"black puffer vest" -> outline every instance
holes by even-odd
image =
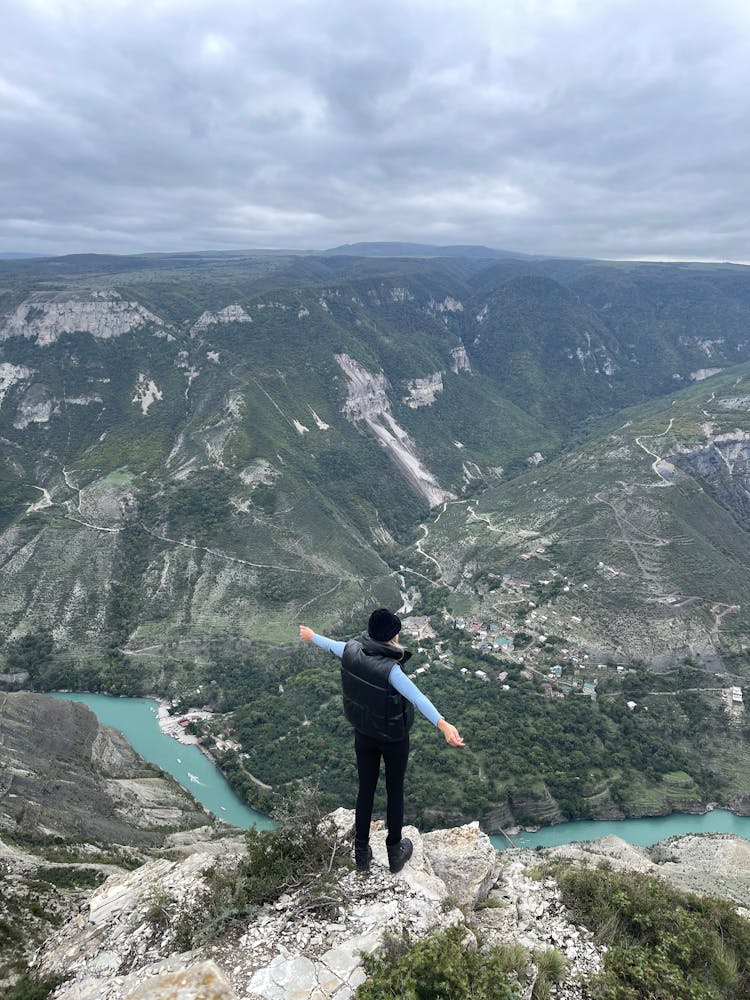
[[[395,662],[403,663],[411,657],[411,652],[364,636],[346,643],[342,657],[341,674],[345,717],[357,731],[374,739],[386,742],[396,742],[406,738],[413,722],[414,712],[413,705],[391,686],[388,679]]]

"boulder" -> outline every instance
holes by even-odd
[[[477,822],[458,827],[425,834],[422,839],[426,856],[436,875],[444,882],[448,892],[462,908],[474,909],[485,899],[497,876],[498,866],[497,853],[488,836],[480,831]]]
[[[170,972],[149,980],[127,996],[126,1000],[236,1000],[236,995],[223,974],[212,961],[206,961],[183,970],[175,972]]]

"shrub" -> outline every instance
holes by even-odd
[[[548,1000],[551,995],[551,985],[560,983],[565,979],[568,964],[564,955],[555,948],[535,951],[533,956],[537,969],[537,975],[532,992],[531,1000]]]
[[[407,937],[386,939],[380,951],[373,955],[363,955],[363,962],[368,978],[356,991],[356,1000],[515,1000],[527,978],[528,955],[520,946],[499,947],[485,952],[465,947],[466,928],[456,926],[412,944]]]
[[[276,829],[260,831],[252,827],[246,834],[247,853],[237,862],[217,866],[204,872],[205,888],[195,907],[173,916],[173,901],[151,901],[152,924],[171,927],[174,947],[181,951],[205,944],[217,937],[230,923],[240,919],[251,919],[263,905],[273,902],[285,893],[294,894],[293,913],[316,912],[322,917],[335,914],[341,901],[334,865],[348,859],[348,849],[338,841],[333,830],[326,827],[319,809],[316,790],[303,789],[294,801],[275,815],[280,824]]]
[[[155,885],[146,899],[148,905],[144,917],[145,921],[158,931],[166,929],[171,923],[170,911],[174,908],[176,900],[160,885]]]
[[[604,961],[604,971],[589,986],[594,1000],[673,1000],[730,1000],[750,996],[750,924],[736,913],[733,906],[726,901],[680,892],[659,879],[636,873],[619,873],[605,867],[594,869],[561,866],[554,870],[565,905],[571,910],[575,920],[592,929],[598,942],[609,945]]]
[[[49,979],[40,979],[31,973],[25,971],[8,990],[4,995],[5,1000],[45,1000],[54,989],[65,980],[61,977],[57,977]]]
[[[62,867],[44,867],[37,870],[37,878],[62,889],[92,889],[97,887],[105,880],[106,875],[98,869],[90,868]]]

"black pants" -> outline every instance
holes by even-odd
[[[367,841],[369,837],[374,798],[379,776],[381,755],[385,763],[385,773],[387,800],[387,825],[388,829],[387,844],[394,845],[400,842],[404,812],[404,782],[409,752],[409,737],[397,742],[378,741],[355,730],[355,748],[359,781],[359,787],[356,805],[355,835],[357,840]]]

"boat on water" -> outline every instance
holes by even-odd
[[[182,760],[179,758],[177,758],[177,763],[182,763]]]
[[[188,771],[187,773],[190,781],[196,783],[201,783],[198,777]]]

